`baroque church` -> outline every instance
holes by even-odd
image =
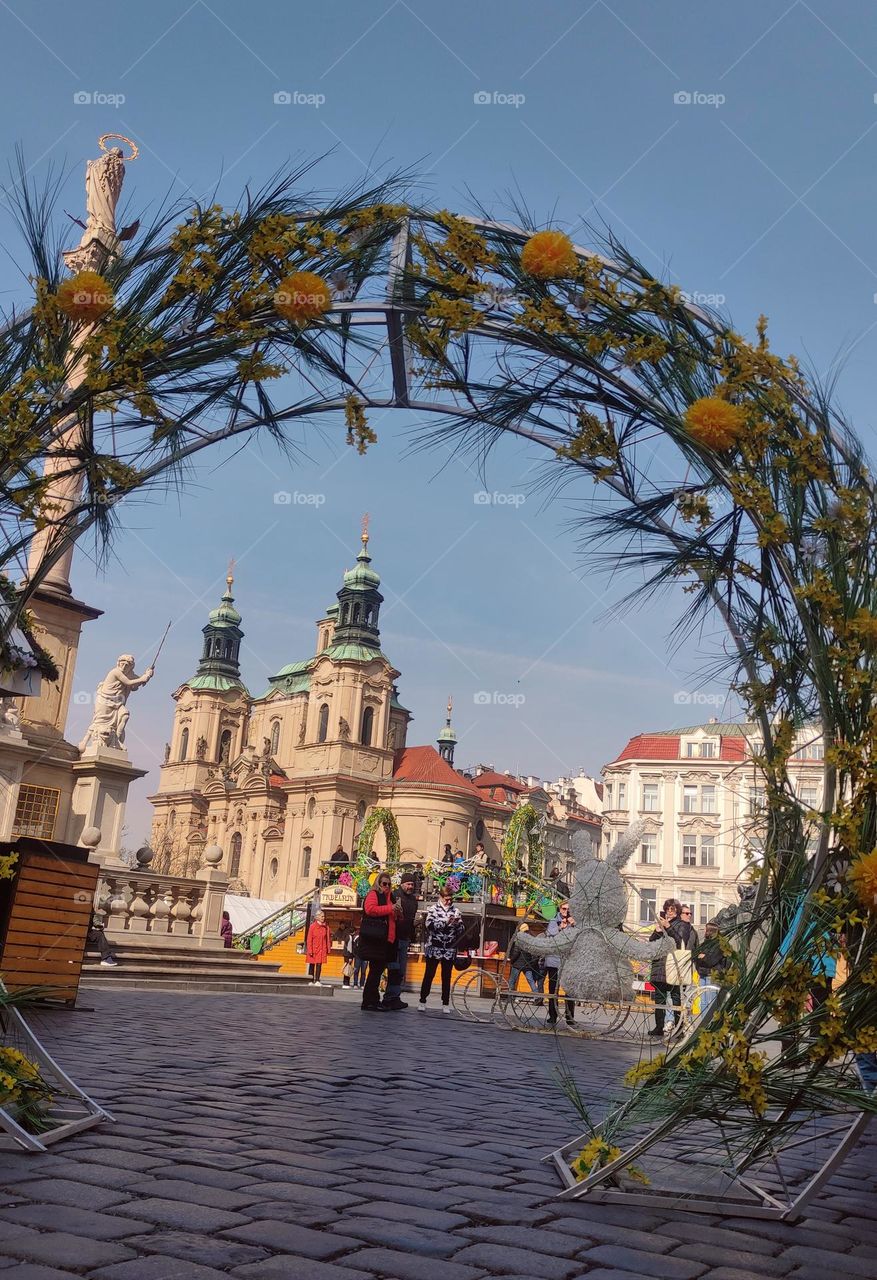
[[[410,715],[400,700],[397,685],[400,674],[380,648],[379,615],[383,599],[364,533],[354,567],[345,573],[337,598],[317,624],[314,655],[288,664],[268,679],[268,688],[254,697],[241,676],[242,617],[234,605],[231,573],[219,606],[209,614],[198,671],[176,688],[174,722],[157,793],[150,797],[155,810],[152,839],[156,870],[189,875],[198,867],[205,844],[222,847],[231,890],[278,901],[291,901],[312,889],[321,863],[351,853],[368,812],[377,805],[392,810],[400,831],[402,862],[423,864],[459,852],[472,857],[477,841],[484,843],[486,860],[499,863],[501,842],[512,813],[522,797],[514,787],[483,786],[454,768],[455,737],[450,712],[434,746],[408,746]],[[569,847],[566,822],[553,833],[564,850]],[[378,830],[375,855],[385,856],[383,832]],[[553,827],[547,795],[543,792],[549,829]],[[526,795],[539,808],[541,795]]]

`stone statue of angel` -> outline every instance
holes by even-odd
[[[632,824],[603,860],[595,858],[592,853],[577,852],[575,885],[570,898],[570,908],[575,924],[556,932],[539,935],[518,932],[514,937],[523,952],[538,956],[557,955],[560,961],[559,984],[571,999],[622,1002],[630,999],[633,976],[631,960],[652,960],[667,953],[674,943],[667,937],[648,943],[621,930],[627,911],[628,895],[620,871],[628,860],[646,828],[644,821]]]
[[[154,673],[154,667],[150,666],[141,677],[134,675],[135,657],[130,654],[123,654],[96,689],[93,719],[78,747],[82,754],[90,744],[120,749],[124,747],[126,726],[130,716],[126,703],[130,692],[143,686],[151,679]]]

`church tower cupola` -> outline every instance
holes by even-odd
[[[457,737],[451,725],[452,699],[449,695],[447,706],[447,716],[445,726],[438,735],[437,743],[440,756],[453,767],[455,749],[457,742]]]
[[[210,612],[207,624],[202,630],[204,641],[202,653],[196,675],[188,684],[195,689],[201,688],[224,689],[242,685],[239,664],[240,646],[244,634],[240,627],[241,615],[234,607],[234,599],[231,593],[234,580],[232,560],[226,580],[226,588],[219,606]]]
[[[379,612],[383,597],[379,592],[380,577],[371,567],[371,559],[368,553],[368,516],[363,519],[361,546],[355,567],[345,572],[341,589],[337,593],[338,606],[332,641],[332,649],[342,646],[360,646],[374,650],[376,654],[380,652]]]

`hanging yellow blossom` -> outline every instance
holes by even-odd
[[[274,307],[280,315],[301,327],[313,322],[329,309],[331,302],[331,293],[328,283],[317,273],[303,271],[293,273],[282,280],[274,294]]]
[[[573,275],[576,270],[578,261],[571,239],[564,232],[547,230],[536,233],[529,237],[522,250],[520,259],[522,268],[529,274],[540,279],[548,279]]]
[[[868,909],[873,911],[877,906],[877,849],[856,859],[849,870],[848,877],[861,903]]]
[[[620,1148],[611,1145],[598,1135],[594,1135],[571,1163],[571,1169],[579,1181],[587,1177],[594,1166],[601,1167],[616,1160],[621,1154]]]
[[[99,273],[92,271],[82,271],[75,276],[62,281],[55,296],[59,309],[72,320],[91,323],[99,320],[113,308],[114,296],[110,285]]]
[[[738,406],[716,396],[699,398],[687,408],[683,419],[686,430],[699,443],[713,450],[722,451],[729,449],[735,444],[742,432],[745,422],[743,410]]]

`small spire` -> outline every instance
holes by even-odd
[[[369,529],[370,517],[368,512],[365,512],[362,518],[362,526],[361,539],[363,548],[367,549],[369,538]]]
[[[226,578],[226,588],[225,598],[231,599],[231,590],[234,583],[234,573],[236,562],[235,558],[233,556],[229,561]]]
[[[450,728],[451,722],[451,718],[453,706],[452,695],[449,694],[448,698],[447,709],[447,719],[446,723]]]

